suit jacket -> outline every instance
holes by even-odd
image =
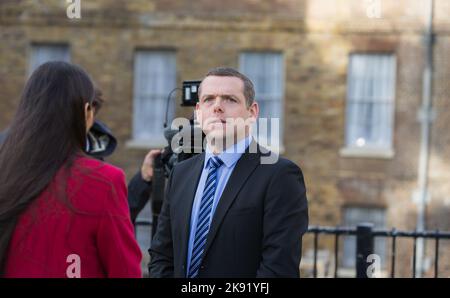
[[[248,148],[238,161],[226,185],[213,216],[198,277],[223,277],[227,278],[240,277],[299,277],[299,265],[301,257],[301,239],[308,226],[308,213],[306,191],[303,176],[299,167],[289,160],[280,157],[275,164],[264,164],[260,162],[263,153],[250,153]],[[190,226],[191,211],[195,194],[205,157],[204,153],[177,164],[171,173],[166,191],[166,195],[158,222],[158,227],[149,250],[151,259],[149,269],[150,277],[186,277],[186,263]]]

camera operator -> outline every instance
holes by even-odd
[[[150,150],[145,157],[140,170],[136,173],[130,181],[128,185],[128,198],[132,222],[135,223],[137,217],[139,213],[144,207],[149,200],[152,190],[152,180],[154,173],[154,163],[157,156],[161,154],[161,150]]]

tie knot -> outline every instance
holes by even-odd
[[[215,156],[209,159],[209,168],[212,169],[216,169],[220,167],[223,163],[223,162],[219,157]]]

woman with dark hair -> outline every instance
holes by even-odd
[[[4,141],[0,146],[0,276],[9,277],[141,277],[141,251],[135,239],[128,208],[125,178],[122,170],[98,160],[86,156],[83,151],[86,147],[87,132],[93,124],[98,95],[91,80],[84,70],[77,66],[63,62],[48,62],[36,69],[25,86],[18,109]]]

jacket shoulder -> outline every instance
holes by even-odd
[[[125,180],[125,174],[123,170],[113,165],[106,163],[106,162],[89,157],[80,157],[75,160],[74,168],[73,170],[75,175],[79,175],[98,179],[90,179],[94,184],[96,180],[99,183],[103,182],[108,184],[113,183],[120,183]]]
[[[269,170],[275,174],[278,173],[285,171],[289,171],[291,170],[301,172],[299,173],[303,175],[300,166],[298,165],[294,162],[286,158],[279,156],[278,156],[276,161],[272,163],[270,163],[262,164],[262,167]]]
[[[177,170],[177,171],[181,170],[181,171],[192,168],[195,165],[200,162],[203,162],[204,156],[206,154],[202,153],[191,157],[176,164],[173,168],[173,170]]]
[[[119,168],[107,163],[88,157],[78,157],[75,161],[71,169],[68,184],[71,195],[74,205],[82,211],[91,212],[95,212],[101,214],[105,212],[122,216],[126,215],[128,211],[126,200],[127,191],[124,172]]]

